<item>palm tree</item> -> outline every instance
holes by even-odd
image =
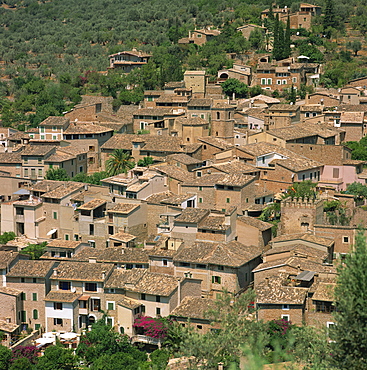
[[[106,162],[106,169],[109,176],[113,176],[117,175],[121,173],[127,173],[128,170],[132,169],[135,165],[135,163],[131,158],[130,154],[122,149],[116,149],[111,155],[109,159]]]

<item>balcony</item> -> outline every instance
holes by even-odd
[[[79,308],[79,315],[88,315],[88,309],[86,308]]]
[[[24,222],[24,215],[16,214],[15,217],[16,222]]]
[[[161,339],[153,338],[148,336],[142,335],[133,335],[131,339],[131,343],[133,344],[138,342],[139,343],[143,343],[147,344],[156,345],[159,347],[160,347],[162,342]]]

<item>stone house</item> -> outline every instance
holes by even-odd
[[[9,288],[16,289],[21,291],[21,299],[23,306],[22,311],[18,312],[18,320],[23,326],[25,328],[29,327],[35,330],[41,328],[46,328],[46,322],[44,312],[44,304],[43,300],[50,290],[51,286],[50,279],[55,262],[51,261],[25,260],[19,260],[6,275],[6,286]]]
[[[217,77],[219,82],[223,82],[229,78],[233,78],[238,80],[246,84],[247,85],[251,85],[252,71],[251,67],[250,66],[238,64],[234,63],[232,68],[225,69],[218,71]],[[261,28],[260,25],[259,28]]]
[[[281,104],[277,104],[269,108],[268,112],[265,116],[265,126],[268,130],[273,129],[277,129],[283,127],[292,125],[292,124],[300,122],[300,107],[296,105]]]
[[[154,167],[154,170],[161,174],[165,176],[165,184],[168,190],[176,194],[180,193],[180,185],[188,179],[194,179],[194,174],[186,170],[180,166],[175,165],[171,164],[166,165],[162,165]]]
[[[144,93],[144,108],[156,108],[156,100],[162,96],[166,92],[163,90],[145,90]]]
[[[55,268],[51,277],[51,290],[47,295],[45,301],[46,331],[78,331],[95,322],[102,317],[101,310],[105,310],[107,306],[104,291],[105,284],[112,272],[114,268],[113,264],[86,262],[75,262],[63,261]]]
[[[220,34],[220,30],[213,29],[207,28],[209,29],[196,29],[193,31],[189,31],[189,35],[188,38],[182,38],[177,42],[180,44],[195,44],[200,46],[211,40]]]
[[[190,245],[185,245],[179,248],[173,259],[175,274],[178,277],[189,276],[202,281],[202,295],[206,298],[215,298],[216,294],[220,294],[223,288],[231,292],[236,293],[245,288],[253,281],[251,272],[260,262],[261,249],[255,246],[248,247],[236,241],[232,241],[228,243],[203,241],[197,241]]]
[[[233,138],[234,120],[234,115],[235,107],[223,102],[223,103],[219,102],[214,104],[211,111],[211,136],[218,137],[225,139],[229,139]]]
[[[316,92],[312,94],[307,94],[306,99],[306,105],[320,105],[326,107],[335,107],[339,105],[340,103],[340,96],[326,91],[324,92]]]
[[[349,86],[345,86],[344,88],[340,89],[340,93],[341,103],[344,104],[355,105],[359,105],[360,103],[360,98],[362,95],[362,89],[359,89],[355,87]]]
[[[23,178],[22,163],[22,161],[21,152],[13,152],[9,153],[0,153],[0,171],[3,171],[9,174],[9,176],[10,176],[18,178]]]
[[[187,144],[190,143],[197,143],[199,137],[205,136],[209,136],[209,125],[208,121],[202,118],[196,117],[188,118],[190,117],[180,117],[175,120],[175,128],[177,136],[182,137],[183,142]],[[173,130],[172,133],[173,136]]]
[[[194,118],[198,117],[207,121],[207,122],[210,120],[211,116],[211,110],[213,102],[213,100],[208,98],[191,98],[187,106],[187,116],[193,118]],[[208,136],[206,135],[200,135],[203,136]]]
[[[192,171],[198,168],[201,168],[203,162],[199,160],[188,155],[184,153],[180,154],[176,154],[168,155],[166,159],[167,164],[171,165],[175,165],[187,171]]]
[[[236,224],[237,240],[246,246],[257,245],[260,249],[264,250],[270,241],[272,237],[272,231],[271,229],[273,225],[269,223],[265,222],[253,217],[245,216],[237,217]]]
[[[91,251],[88,244],[80,241],[66,240],[60,240],[54,239],[47,243],[46,251],[41,257],[41,259],[49,259],[54,260],[52,259],[62,260],[68,258],[72,258],[76,254],[87,247],[88,253],[91,253]]]
[[[152,55],[134,49],[131,51],[124,51],[109,55],[110,66],[107,68],[112,69],[116,69],[120,70],[124,73],[129,73],[133,70],[137,68],[141,68],[142,66],[147,64]]]
[[[30,138],[34,139],[50,141],[60,141],[64,139],[63,134],[70,124],[70,119],[66,117],[58,116],[50,116],[40,123],[38,127],[39,131],[38,134],[30,134]]]
[[[184,76],[184,83],[186,88],[191,89],[193,98],[197,98],[201,99],[205,98],[206,92],[206,72],[204,71],[185,71]]]
[[[140,269],[125,270],[117,269],[112,273],[105,286],[105,293],[107,302],[116,302],[115,310],[108,311],[115,320],[112,324],[119,328],[119,332],[122,332],[131,336],[135,334],[133,327],[135,318],[140,314],[146,316],[155,317],[168,316],[184,297],[189,296],[200,296],[201,290],[201,283],[198,279],[180,278],[164,274],[155,273]]]
[[[237,26],[237,31],[239,31],[242,33],[243,37],[247,39],[248,40],[252,31],[256,30],[255,29],[259,30],[264,33],[266,32],[266,28],[265,27],[253,24],[245,24],[245,25],[238,27]]]
[[[211,319],[207,317],[207,312],[211,309],[215,309],[214,301],[212,299],[197,297],[188,296],[184,298],[178,306],[171,312],[170,317],[175,321],[179,323],[184,327],[190,327],[194,328],[198,332],[204,334],[209,332],[218,328],[218,325],[213,325]]]
[[[29,255],[23,255],[13,251],[5,251],[1,250],[0,253],[0,274],[1,278],[0,287],[6,287],[6,275],[10,270],[19,260],[24,259],[26,260],[29,259]]]

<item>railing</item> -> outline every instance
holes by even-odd
[[[159,346],[162,344],[161,339],[149,337],[150,336],[140,335],[135,335],[131,338],[131,342],[134,343],[138,342],[142,343],[151,344]]]

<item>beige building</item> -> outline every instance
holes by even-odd
[[[6,274],[6,287],[16,289],[21,291],[21,299],[23,306],[22,311],[18,313],[18,320],[25,328],[29,327],[36,330],[40,328],[46,328],[46,322],[44,312],[44,304],[43,300],[50,290],[50,277],[55,263],[52,261],[21,260]]]
[[[191,89],[192,91],[193,98],[205,98],[206,88],[206,72],[204,71],[185,71],[184,75],[184,79],[185,87]]]

